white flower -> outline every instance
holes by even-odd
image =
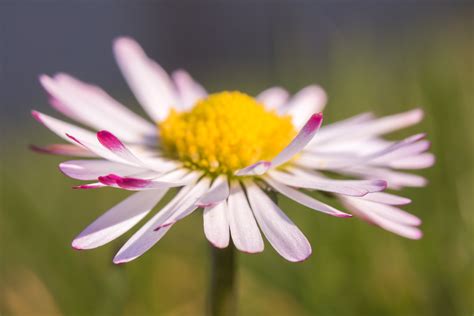
[[[120,38],[114,42],[114,50],[119,66],[136,97],[151,118],[150,122],[137,115],[112,98],[100,88],[80,81],[65,74],[58,74],[52,77],[41,76],[40,80],[50,97],[51,105],[64,115],[99,132],[95,133],[34,111],[34,117],[70,144],[51,145],[37,150],[57,154],[93,158],[67,161],[60,164],[61,171],[72,178],[92,182],[76,187],[81,189],[112,187],[136,192],[101,216],[74,239],[73,248],[92,249],[105,244],[120,236],[141,221],[172,188],[180,188],[173,199],[138,230],[119,251],[114,259],[115,264],[127,262],[140,256],[162,238],[175,223],[198,209],[203,207],[204,229],[207,239],[216,247],[228,247],[231,236],[234,246],[243,252],[256,253],[264,250],[261,232],[280,255],[290,261],[303,261],[311,254],[311,246],[304,235],[267,194],[269,189],[278,192],[309,208],[338,217],[352,216],[303,193],[300,189],[324,191],[340,199],[353,214],[404,237],[416,239],[421,237],[418,218],[401,210],[397,206],[409,203],[409,199],[382,192],[386,187],[422,186],[426,183],[422,177],[400,172],[393,169],[418,169],[433,165],[433,155],[425,152],[430,145],[420,134],[397,142],[382,140],[381,135],[418,123],[422,117],[422,110],[416,110],[379,119],[367,113],[320,128],[326,95],[319,86],[307,86],[291,98],[283,88],[274,87],[264,91],[254,98],[239,92],[224,92],[208,95],[204,88],[181,69],[170,76],[157,64],[148,58],[138,44],[129,38]],[[331,179],[325,171],[344,175],[353,179]]]

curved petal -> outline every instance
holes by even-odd
[[[117,62],[125,78],[136,97],[145,110],[151,117],[155,121],[161,121],[166,118],[171,107],[176,106],[178,101],[174,87],[167,73],[156,63],[147,57],[145,53],[138,43],[132,39],[127,37],[120,37],[114,41],[114,51]]]
[[[76,145],[66,144],[49,144],[51,145],[42,146],[30,145],[30,149],[36,152],[46,154],[59,155],[66,156],[85,157],[90,158],[98,156],[96,155],[85,148]]]
[[[311,245],[303,234],[278,206],[256,185],[248,180],[245,185],[252,210],[262,231],[275,250],[285,259],[292,262],[299,262],[308,258],[312,252]]]
[[[258,227],[255,220],[254,216],[242,189],[238,183],[231,183],[231,189],[228,201],[228,217],[231,235],[234,245],[241,251],[248,253],[256,253],[264,251],[264,244]]]

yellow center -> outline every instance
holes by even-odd
[[[188,168],[202,170],[212,175],[225,174],[232,175],[237,170],[247,166],[260,160],[269,160],[281,151],[292,139],[296,133],[289,116],[280,116],[274,111],[267,111],[263,105],[244,93],[226,91],[221,93],[211,94],[205,99],[198,101],[190,112],[177,112],[172,110],[167,118],[158,127],[162,145],[165,154],[184,163]]]

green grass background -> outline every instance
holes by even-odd
[[[416,30],[397,42],[383,41],[385,54],[380,54],[380,41],[370,32],[355,33],[351,39],[334,39],[328,48],[328,64],[321,70],[295,38],[276,42],[275,76],[280,84],[294,91],[316,80],[327,89],[330,99],[324,114],[326,124],[366,110],[385,115],[420,106],[426,111],[426,117],[422,124],[390,136],[398,137],[426,131],[437,160],[435,167],[419,172],[431,181],[425,189],[404,189],[401,194],[414,200],[407,210],[422,218],[424,237],[419,241],[406,240],[357,219],[339,219],[322,215],[281,198],[280,205],[309,238],[314,251],[309,260],[298,264],[287,263],[267,244],[264,254],[254,255],[238,254],[239,311],[244,315],[474,315],[474,126],[473,121],[474,89],[472,20],[454,18],[449,28],[436,31]],[[72,238],[103,212],[128,195],[113,189],[77,191],[71,189],[77,182],[62,175],[57,168],[58,163],[68,158],[37,155],[27,150],[28,143],[44,144],[58,141],[54,136],[31,120],[29,126],[2,139],[0,241],[1,248],[0,315],[199,315],[204,311],[209,271],[208,246],[203,233],[201,212],[197,212],[174,227],[163,240],[141,258],[129,264],[116,266],[110,260],[131,233],[97,250],[77,252],[70,247]],[[212,92],[232,86],[253,94],[267,86],[257,66],[229,65],[225,68],[211,68],[200,79]],[[124,91],[111,92],[121,100],[136,105]]]

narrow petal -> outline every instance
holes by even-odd
[[[131,89],[140,103],[151,117],[155,121],[161,121],[166,118],[171,107],[177,105],[177,99],[172,82],[166,72],[156,63],[148,58],[142,48],[133,39],[125,37],[120,37],[114,43],[114,52],[119,66]]]
[[[30,149],[36,152],[40,153],[56,155],[69,156],[82,157],[86,157],[90,158],[93,157],[97,157],[96,155],[85,148],[76,145],[66,144],[52,144],[50,145],[42,146],[30,145]]]
[[[308,258],[312,254],[311,245],[303,234],[278,206],[256,185],[249,181],[245,184],[247,191],[248,197],[254,214],[261,229],[269,242],[278,253],[287,260],[293,262],[299,262]]]
[[[319,201],[309,196],[283,184],[266,177],[265,181],[277,191],[291,199],[305,206],[332,216],[339,217],[352,217],[352,215],[343,212],[338,210],[333,207]]]
[[[373,192],[375,193],[370,193],[362,197],[361,198],[365,200],[379,203],[389,205],[405,205],[411,203],[411,200],[407,198],[391,194],[384,192]]]
[[[235,175],[239,176],[256,175],[263,175],[270,167],[275,168],[283,164],[291,159],[295,155],[303,149],[314,136],[322,123],[322,112],[317,114],[313,114],[290,144],[281,151],[271,162],[265,161],[261,161],[237,171]]]
[[[413,239],[420,239],[422,236],[422,232],[418,228],[408,224],[403,223],[399,220],[393,220],[392,218],[388,218],[370,209],[368,209],[366,205],[360,203],[357,198],[350,198],[344,197],[342,200],[344,205],[349,209],[355,214],[368,221],[379,226],[384,229],[406,238]]]
[[[122,235],[130,229],[148,214],[153,207],[160,201],[162,197],[166,194],[167,190],[159,190],[135,193],[123,201],[112,208],[101,216],[90,225],[73,240],[72,246],[77,249],[90,249],[98,247],[107,243]]]
[[[283,109],[284,113],[292,116],[293,120],[293,124],[298,128],[301,128],[306,122],[308,117],[315,113],[321,112],[324,108],[326,104],[327,100],[327,96],[323,89],[316,85],[312,85],[304,88],[294,95],[291,99]]]
[[[425,153],[414,156],[407,157],[395,160],[385,163],[386,166],[397,169],[422,169],[430,167],[435,163],[435,156],[430,153]]]
[[[265,106],[265,108],[269,110],[278,109],[284,105],[288,99],[289,93],[284,89],[280,87],[273,87],[263,91],[255,97],[256,99]]]
[[[199,178],[200,174],[196,172],[187,174],[185,170],[178,170],[170,174],[173,176],[166,175],[164,176],[158,176],[153,173],[148,173],[149,179],[140,176],[132,177],[121,177],[115,174],[110,174],[105,177],[99,177],[99,180],[103,183],[109,185],[116,185],[123,189],[136,191],[147,190],[152,190],[165,188],[178,187],[184,186],[195,182]],[[180,176],[175,173],[181,173]]]
[[[384,179],[387,183],[389,188],[398,189],[405,187],[422,187],[427,184],[427,180],[423,177],[418,175],[395,171],[389,169],[383,168],[379,168],[368,166],[357,166],[357,167],[348,169],[344,169],[340,170],[340,172],[347,175],[356,176],[362,177],[368,179]]]
[[[210,207],[222,201],[226,200],[229,195],[229,187],[227,177],[223,176],[219,176],[213,183],[208,192],[205,194],[198,200],[197,205],[200,207]]]
[[[144,171],[143,169],[134,167],[132,166],[105,160],[72,160],[64,162],[59,165],[60,170],[66,175],[72,178],[80,180],[94,180],[101,176],[112,173],[118,174],[124,176],[138,173]]]
[[[244,193],[239,184],[235,182],[231,184],[231,189],[228,201],[228,217],[231,235],[234,245],[241,251],[248,253],[256,253],[264,251],[264,244],[258,227]]]
[[[267,174],[271,178],[277,181],[290,186],[318,190],[352,196],[363,196],[371,192],[376,192],[384,190],[386,187],[386,182],[382,180],[335,180],[316,177],[307,173],[291,174],[273,170]]]
[[[133,260],[140,256],[153,246],[157,242],[161,239],[172,226],[172,225],[156,230],[154,229],[158,226],[175,211],[182,201],[193,187],[192,185],[182,188],[176,196],[162,209],[156,214],[143,226],[123,245],[114,258],[113,263],[118,264],[125,263]],[[151,193],[155,191],[147,191]]]
[[[189,75],[186,71],[182,70],[178,70],[172,73],[172,78],[178,90],[179,96],[180,96],[182,109],[185,110],[189,109],[199,100],[205,98],[207,94],[206,90]]]

